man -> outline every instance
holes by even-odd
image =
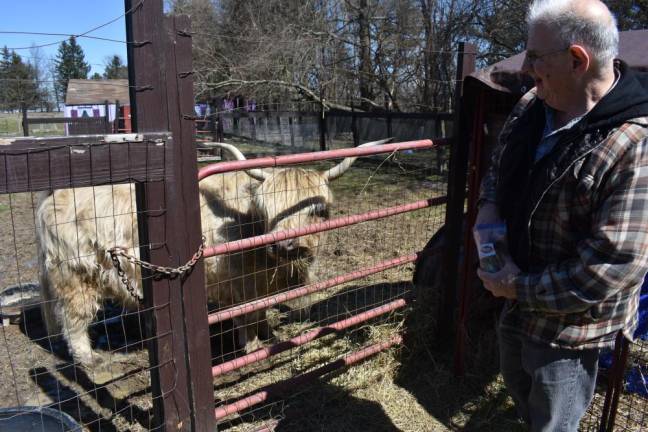
[[[638,292],[648,267],[648,77],[615,60],[619,38],[615,20],[605,5],[597,0],[537,0],[530,7],[528,15],[528,41],[523,70],[533,78],[536,87],[524,95],[507,120],[482,185],[477,223],[506,222],[508,251],[499,251],[504,267],[493,273],[477,270],[485,286],[494,296],[507,298],[498,328],[501,372],[519,413],[533,431],[575,431],[594,394],[599,349],[612,346],[619,330],[630,339],[637,324]]]

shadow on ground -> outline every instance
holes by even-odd
[[[456,359],[454,353],[454,335],[436,335],[436,327],[427,304],[414,309],[407,319],[408,336],[405,342],[405,348],[401,353],[400,360],[401,366],[395,382],[409,392],[426,411],[450,430],[473,431],[522,431],[526,430],[518,420],[513,406],[499,375],[497,345],[494,327],[497,313],[495,310],[485,316],[476,316],[469,325],[464,353],[465,367],[463,376],[457,376],[455,372]]]
[[[308,431],[333,431],[348,432],[367,431],[384,432],[399,431],[379,403],[357,398],[335,386],[325,382],[319,381],[297,397],[312,398],[320,403],[314,404],[316,408],[309,411],[307,416],[296,406],[289,406],[285,412],[285,419],[279,422],[275,430],[277,432]]]
[[[40,390],[49,403],[45,405],[68,414],[88,430],[115,432],[131,430],[136,423],[147,430],[152,426],[150,407],[150,390],[147,352],[143,348],[142,325],[137,313],[126,313],[112,305],[107,305],[90,328],[94,349],[111,361],[107,364],[93,369],[86,369],[74,364],[68,352],[67,345],[60,336],[47,336],[38,307],[26,312],[20,327],[22,333],[46,352],[37,366],[28,370],[29,377]]]

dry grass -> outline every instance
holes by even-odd
[[[0,137],[11,137],[23,135],[22,122],[22,115],[19,113],[0,113]],[[65,129],[64,124],[34,124],[30,126],[30,136],[58,136],[65,135]],[[54,118],[63,117],[64,112],[28,112],[28,118]]]

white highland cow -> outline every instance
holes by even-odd
[[[49,334],[62,333],[75,362],[85,366],[94,366],[105,360],[92,349],[87,329],[105,299],[112,299],[127,308],[136,308],[138,300],[126,288],[118,275],[108,250],[116,246],[124,247],[132,255],[137,256],[138,235],[134,185],[126,184],[59,190],[40,196],[37,215],[39,258],[44,317]],[[325,172],[299,168],[264,170],[259,169],[213,175],[200,182],[201,222],[207,245],[216,245],[257,235],[296,228],[326,220],[333,198],[328,184],[347,170],[356,158],[348,158]],[[279,242],[268,247],[205,259],[206,286],[209,301],[225,307],[308,283],[309,270],[322,239],[322,234],[313,234]],[[267,339],[271,334],[261,311],[239,317],[234,320],[239,345],[249,352],[260,346],[259,336]],[[137,297],[142,297],[139,268],[120,258],[121,266],[130,280]],[[236,159],[245,159],[242,153],[231,145],[218,143],[211,146],[223,148]],[[382,144],[385,140],[363,144],[363,146]]]

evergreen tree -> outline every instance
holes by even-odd
[[[113,55],[109,60],[106,65],[104,75],[103,75],[105,79],[128,79],[128,70],[127,66],[123,64],[121,57],[117,55]]]
[[[104,78],[97,72],[96,72],[89,78],[92,80],[101,80]]]
[[[23,62],[21,57],[13,51],[7,63],[6,51],[2,53],[2,73],[4,80],[7,84],[4,88],[3,94],[5,102],[5,107],[10,110],[33,108],[39,105],[41,101],[41,93],[35,71],[32,65]]]
[[[6,46],[2,50],[0,58],[0,110],[9,110],[8,91],[11,85],[11,82],[9,78],[9,71],[11,63],[11,54]]]
[[[60,44],[55,61],[56,67],[56,74],[55,91],[61,96],[60,100],[65,101],[68,83],[70,79],[86,79],[90,69],[90,65],[86,62],[84,53],[80,45],[78,45],[74,37],[70,37],[69,41],[64,41]]]

